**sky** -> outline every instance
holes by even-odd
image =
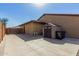
[[[19,3],[0,3],[0,18],[7,18],[8,19],[7,26],[8,27],[18,26],[18,25],[22,24],[31,20],[36,20],[40,17],[45,13],[58,14],[79,14],[79,4],[75,3],[76,4],[70,3],[61,3],[63,4],[59,3],[45,3],[47,4],[43,3],[45,4],[36,3],[38,4],[34,3],[25,3],[27,4]]]

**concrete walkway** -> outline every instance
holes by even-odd
[[[4,51],[5,43],[5,37],[4,39],[0,44],[0,56],[3,56],[4,55]]]
[[[67,56],[65,55],[70,56],[75,56],[76,55],[79,48],[79,39],[75,39],[67,38],[62,40],[50,39],[45,39],[41,37],[35,37],[19,34],[21,35],[15,35],[11,34],[13,35],[6,35],[5,38],[6,38],[4,51],[4,55],[9,56],[47,56],[45,55],[50,56]]]

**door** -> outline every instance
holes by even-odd
[[[51,38],[51,26],[45,26],[44,31],[44,37]]]

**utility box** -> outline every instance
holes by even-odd
[[[65,38],[65,31],[56,31],[55,33],[55,37],[56,39],[60,39],[61,40]]]

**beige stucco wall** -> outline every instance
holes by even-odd
[[[43,30],[43,24],[37,23],[33,23],[33,32],[37,32],[37,34],[40,34],[38,35],[42,34]]]
[[[46,15],[42,17],[42,19],[41,17],[39,21],[46,22],[48,23],[49,22],[60,25],[60,27],[61,25],[63,29],[67,32],[67,36],[72,37],[74,37],[79,38],[79,16],[68,16],[54,15]]]
[[[42,29],[43,25],[38,23],[32,23],[34,22],[27,24],[25,26],[25,33],[28,34],[33,35],[34,32],[38,32],[36,33],[40,34],[42,33]]]
[[[25,25],[19,26],[22,28],[20,28],[22,33],[25,33]]]
[[[30,24],[25,24],[25,33],[28,34],[32,34],[33,32],[33,23],[28,23]]]

